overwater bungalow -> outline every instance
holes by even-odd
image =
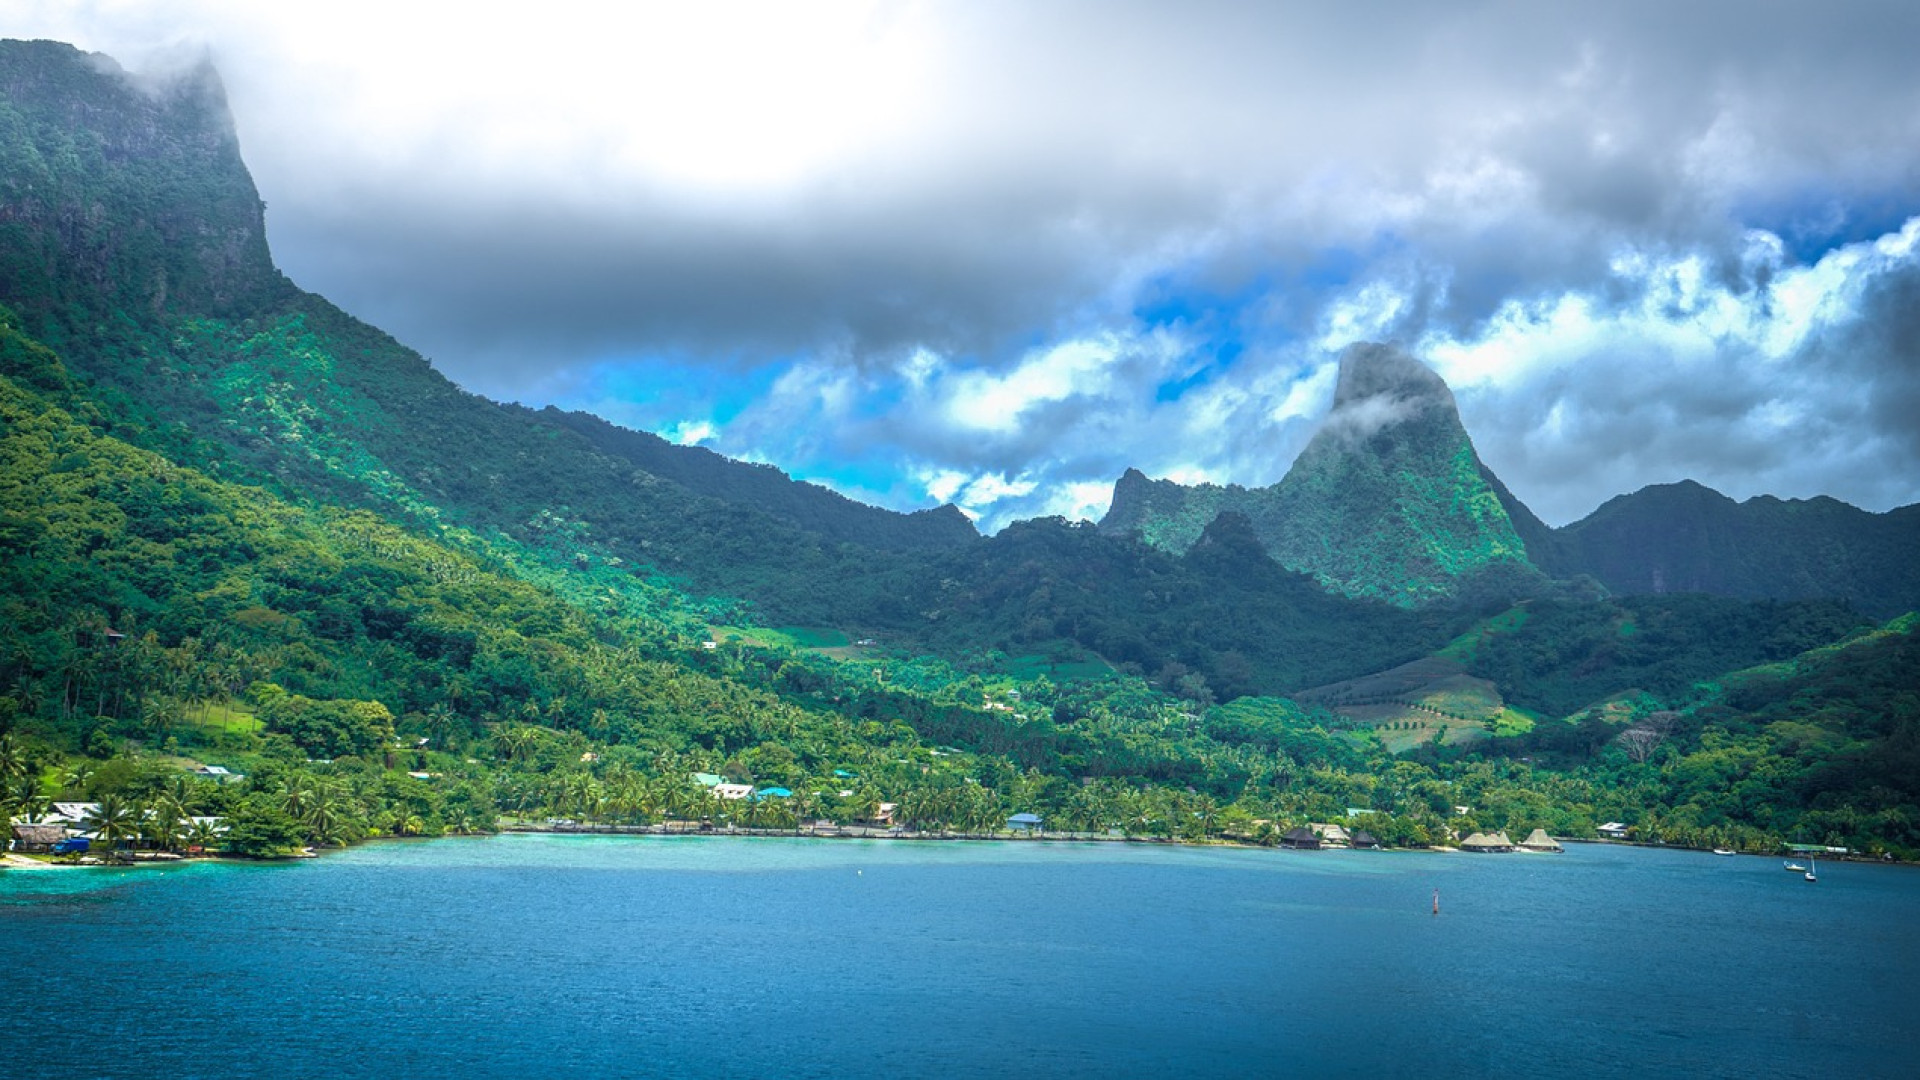
[[[1310,829],[1304,826],[1296,826],[1285,833],[1281,838],[1281,845],[1288,848],[1318,850],[1321,846],[1320,838]]]
[[[1460,850],[1479,853],[1505,853],[1514,851],[1514,846],[1503,830],[1490,834],[1475,832],[1460,842]]]
[[[1363,830],[1355,830],[1350,837],[1350,844],[1355,849],[1376,849],[1380,847],[1380,841],[1367,831]]]
[[[1564,851],[1563,847],[1541,828],[1536,828],[1518,846],[1529,851],[1559,853]]]
[[[1320,840],[1323,847],[1347,847],[1350,842],[1350,837],[1344,828],[1340,825],[1327,823],[1311,823],[1307,826]]]

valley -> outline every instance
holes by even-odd
[[[83,802],[112,847],[185,848],[186,821],[221,818],[221,851],[266,856],[387,836],[494,831],[503,817],[774,828],[890,819],[907,828],[994,831],[1029,813],[1060,829],[1175,840],[1273,842],[1289,828],[1351,816],[1391,846],[1441,846],[1477,830],[1587,837],[1616,820],[1646,841],[1762,852],[1803,841],[1902,859],[1920,858],[1919,506],[1876,515],[1833,501],[1731,500],[1689,482],[1623,495],[1561,529],[1546,527],[1481,462],[1445,383],[1417,358],[1384,344],[1348,350],[1331,412],[1305,452],[1268,488],[1186,486],[1126,471],[1100,523],[1036,518],[982,536],[953,505],[906,515],[587,415],[497,403],[458,388],[418,353],[281,275],[215,72],[203,67],[156,95],[64,44],[0,42],[0,695],[0,800],[23,823]]]

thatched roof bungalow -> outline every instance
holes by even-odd
[[[1327,823],[1309,823],[1308,827],[1321,841],[1324,846],[1338,847],[1348,845],[1350,841],[1349,835],[1341,825]]]
[[[1514,846],[1503,830],[1490,834],[1475,832],[1459,843],[1462,851],[1485,853],[1500,853],[1514,851]]]
[[[64,826],[57,824],[35,823],[37,824],[16,824],[12,826],[12,833],[16,849],[24,851],[44,851],[66,839],[70,833]]]
[[[1318,850],[1321,846],[1321,842],[1318,836],[1309,828],[1302,826],[1298,826],[1285,832],[1281,839],[1282,846],[1290,848]]]
[[[1529,851],[1542,852],[1563,852],[1564,848],[1541,828],[1535,828],[1519,846]]]
[[[1352,847],[1356,849],[1375,849],[1381,846],[1379,840],[1370,833],[1364,830],[1356,830],[1351,834],[1350,841]]]

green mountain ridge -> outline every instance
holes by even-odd
[[[980,539],[971,521],[953,504],[903,515],[857,502],[818,485],[797,481],[775,467],[734,461],[703,447],[676,445],[652,433],[622,428],[593,415],[548,407],[529,415],[583,436],[597,451],[703,495],[766,512],[834,540],[890,550],[933,550],[961,545]]]
[[[1649,487],[1608,501],[1588,516],[1554,532],[1538,564],[1555,576],[1586,573],[1617,594],[1702,593],[1756,599],[1839,598],[1884,617],[1920,608],[1920,504],[1875,514],[1828,497],[1786,501],[1763,495],[1740,502],[1691,481]]]
[[[1285,567],[1308,573],[1336,592],[1412,605],[1495,590],[1516,595],[1542,586],[1507,507],[1519,505],[1478,459],[1445,383],[1417,360],[1390,346],[1362,343],[1342,353],[1333,408],[1283,479],[1268,488],[1155,483],[1130,469],[1117,485],[1102,530],[1135,534],[1155,545],[1181,552],[1219,512],[1241,513],[1251,521],[1266,550]]]
[[[1128,469],[1118,481],[1101,529],[1175,552],[1184,551],[1219,513],[1240,513],[1253,520],[1265,549],[1285,566],[1310,573],[1333,590],[1405,604],[1534,596],[1550,592],[1545,580],[1590,581],[1617,595],[1706,594],[1747,599],[1840,599],[1883,618],[1920,608],[1920,504],[1873,514],[1828,497],[1793,501],[1762,495],[1740,503],[1693,481],[1653,486],[1611,499],[1582,520],[1554,529],[1535,516],[1476,455],[1442,380],[1418,361],[1385,346],[1363,344],[1342,355],[1340,388],[1326,421],[1280,482],[1265,488],[1177,484]]]
[[[784,785],[836,820],[863,819],[884,796],[914,824],[976,827],[1021,808],[1085,828],[1203,839],[1372,808],[1383,838],[1431,843],[1461,824],[1582,834],[1613,818],[1686,842],[1821,837],[1920,852],[1920,796],[1899,772],[1917,709],[1910,623],[1875,629],[1843,604],[1656,596],[1591,603],[1580,590],[1549,590],[1518,552],[1552,541],[1475,457],[1445,393],[1396,354],[1356,358],[1330,431],[1285,496],[1246,511],[1181,495],[1179,553],[1119,529],[1040,519],[981,539],[946,509],[904,516],[591,418],[501,406],[457,389],[414,352],[278,275],[212,72],[195,72],[181,88],[136,88],[107,63],[55,43],[0,43],[5,208],[1,232],[0,393],[0,782],[0,801],[17,808],[54,793],[158,798],[190,759],[223,755],[253,776],[195,798],[233,819],[242,851],[490,825],[494,810],[626,821],[796,822],[804,806],[721,808],[686,779],[694,769]],[[1488,716],[1472,741],[1399,739],[1290,694],[1403,668],[1443,653],[1455,697],[1489,688],[1541,718],[1529,732]],[[841,653],[714,641],[716,625],[790,626],[789,640],[881,639]],[[1767,786],[1735,800],[1703,783],[1732,754]],[[291,810],[318,789],[339,795],[346,829]],[[1269,556],[1271,528],[1323,561],[1304,574]],[[1383,532],[1367,551],[1330,551],[1314,532],[1361,534]],[[1620,731],[1672,712],[1655,746]],[[1538,595],[1507,610],[1514,581]]]

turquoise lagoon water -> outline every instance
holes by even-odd
[[[482,839],[376,844],[294,865],[198,864],[124,871],[1,871],[0,1075],[28,1077],[566,1077],[1663,1076],[1909,1076],[1920,1074],[1920,871],[1835,863],[1811,886],[1772,859],[1578,845],[1562,856],[1296,852],[1079,844],[505,836]]]

